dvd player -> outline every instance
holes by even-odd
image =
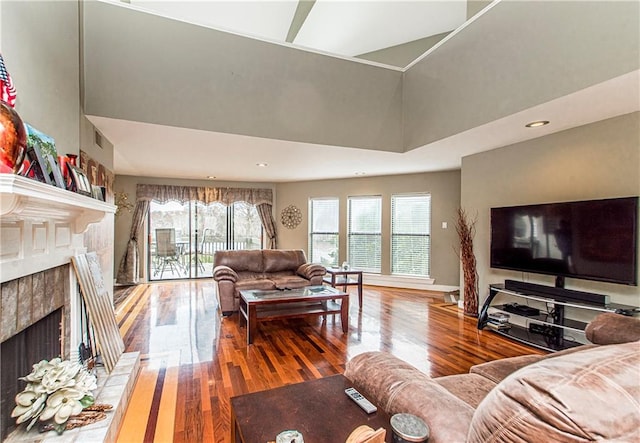
[[[509,303],[504,305],[503,310],[512,313],[523,316],[535,316],[540,314],[540,310],[526,305],[521,305],[517,303]]]

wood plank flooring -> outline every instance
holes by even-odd
[[[118,442],[229,442],[231,433],[229,399],[234,396],[341,373],[350,358],[365,351],[380,350],[392,353],[434,377],[468,372],[471,365],[491,360],[541,351],[513,342],[489,331],[477,331],[475,319],[466,317],[453,305],[420,291],[365,286],[363,308],[359,310],[356,296],[351,297],[349,333],[343,335],[339,316],[287,320],[260,323],[254,344],[246,345],[246,329],[239,327],[237,314],[223,318],[219,316],[214,283],[210,280],[191,280],[140,285],[117,293],[117,318],[127,351],[141,351],[142,368],[118,438]]]

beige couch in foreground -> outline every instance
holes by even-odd
[[[363,395],[390,414],[403,412],[418,415],[430,426],[431,434],[430,443],[474,442],[580,442],[596,440],[612,440],[618,442],[640,442],[640,335],[640,319],[610,313],[598,315],[587,327],[586,336],[593,344],[546,355],[530,355],[498,360],[474,366],[468,374],[432,378],[403,361],[387,353],[371,352],[360,354],[347,363],[345,375]]]
[[[240,291],[252,289],[258,290],[293,289],[313,285],[321,285],[326,270],[323,265],[308,263],[303,250],[233,250],[231,251],[216,251],[214,258],[213,278],[217,283],[217,292],[222,313],[226,315],[238,311]]]

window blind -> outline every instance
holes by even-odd
[[[381,270],[381,224],[382,200],[380,196],[365,196],[363,197],[349,197],[348,204],[348,262],[350,266],[367,272],[379,273]]]
[[[392,205],[391,268],[392,274],[400,274],[420,276],[429,276],[430,268],[430,216],[431,200],[429,194],[392,195]]]
[[[339,258],[339,198],[314,198],[309,201],[310,230],[309,249],[311,262],[323,264],[325,266],[337,266]]]

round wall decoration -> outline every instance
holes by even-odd
[[[299,225],[302,220],[302,214],[299,208],[293,205],[289,205],[288,207],[284,208],[281,212],[281,222],[286,228],[293,229]]]

